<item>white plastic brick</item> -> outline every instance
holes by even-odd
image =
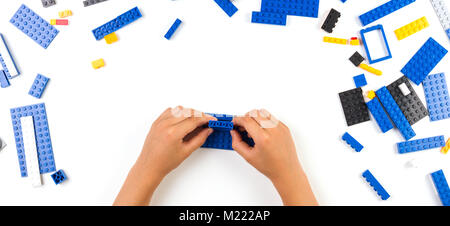
[[[411,92],[408,88],[406,84],[404,83],[403,83],[398,86],[398,87],[404,96],[406,96],[410,94]]]
[[[0,54],[3,59],[8,71],[12,78],[20,74],[19,73],[10,54],[9,50],[6,45],[6,43],[4,39],[2,34],[0,34]],[[1,64],[0,67],[1,69]]]
[[[42,185],[41,177],[40,174],[38,157],[36,145],[35,131],[33,119],[33,116],[21,117],[21,124],[25,154],[27,168],[29,180],[31,181],[33,187],[37,187]]]
[[[430,0],[433,7],[444,29],[445,30],[446,30],[450,29],[450,15],[448,10],[444,2],[444,0]]]

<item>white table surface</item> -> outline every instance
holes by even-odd
[[[349,0],[344,4],[337,0],[321,0],[318,19],[289,16],[286,27],[250,23],[252,11],[260,11],[260,0],[235,0],[238,11],[231,19],[211,0],[176,0],[131,1],[113,0],[84,8],[81,0],[59,1],[55,7],[43,8],[39,0],[3,1],[0,8],[0,31],[5,37],[22,74],[11,81],[11,87],[0,90],[0,135],[8,146],[0,152],[0,205],[111,205],[138,154],[151,124],[165,108],[181,105],[208,112],[235,114],[242,114],[254,108],[266,108],[291,128],[297,147],[298,154],[320,204],[327,205],[441,205],[428,174],[442,168],[450,178],[450,155],[442,155],[438,149],[402,155],[397,153],[395,144],[404,140],[396,129],[382,134],[374,121],[347,127],[337,93],[354,88],[353,77],[364,72],[351,64],[347,59],[357,50],[365,56],[364,47],[346,46],[322,43],[323,36],[349,38],[358,35],[362,28],[357,16],[387,1],[369,0]],[[271,182],[248,164],[236,152],[201,148],[165,179],[154,194],[153,205],[282,205],[281,201]],[[418,0],[413,4],[370,25],[383,24],[394,58],[373,65],[385,73],[380,77],[366,73],[369,84],[364,90],[375,89],[389,84],[401,76],[400,70],[430,36],[450,50],[450,44],[429,1]],[[56,187],[48,174],[43,175],[44,186],[33,189],[28,180],[20,177],[9,109],[42,102],[46,104],[56,166],[67,173],[68,181]],[[69,9],[73,11],[69,26],[59,26],[60,33],[46,51],[8,22],[22,2],[46,19],[57,18],[59,11]],[[142,18],[116,32],[120,40],[112,45],[94,39],[91,30],[123,13],[137,5],[143,14]],[[431,122],[428,117],[413,126],[418,138],[440,135],[450,136],[450,120]],[[430,27],[402,41],[397,40],[392,31],[423,16],[427,17]],[[382,201],[360,175],[366,168],[370,170],[392,196],[388,201]],[[52,79],[40,101],[26,94],[38,72]],[[343,14],[331,35],[319,29],[332,6]],[[366,147],[361,153],[356,153],[339,139],[347,130]],[[169,42],[163,37],[176,18],[181,18],[183,24]],[[450,81],[449,55],[448,54],[432,72],[446,72]],[[107,66],[98,70],[91,69],[91,61],[104,57]],[[412,169],[404,165],[412,159],[420,160],[420,168]],[[425,103],[423,88],[413,85],[420,98]]]

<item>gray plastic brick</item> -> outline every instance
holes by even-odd
[[[443,0],[430,0],[433,7],[440,21],[442,26],[443,26],[444,30],[446,30],[450,29],[450,15],[448,10]]]
[[[84,7],[90,6],[95,4],[107,1],[108,0],[85,0],[84,2],[83,0]]]
[[[370,119],[368,108],[365,102],[363,97],[361,88],[354,89],[339,93],[339,95],[342,106],[348,126],[350,126],[364,122],[369,121]]]
[[[43,7],[47,8],[48,7],[55,5],[56,5],[56,1],[54,0],[41,0]]]

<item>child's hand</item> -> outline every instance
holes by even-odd
[[[303,171],[297,156],[295,145],[293,141],[288,127],[279,121],[266,110],[253,110],[245,115],[245,117],[234,117],[233,121],[235,126],[245,129],[248,133],[249,137],[253,138],[255,144],[253,148],[246,144],[242,139],[238,132],[233,130],[231,132],[233,149],[241,155],[245,160],[270,179],[277,189],[285,205],[313,205],[317,204],[306,177]]]
[[[142,165],[154,175],[163,177],[178,166],[189,156],[204,143],[207,138],[213,131],[211,128],[202,128],[203,125],[207,124],[209,120],[218,120],[212,116],[187,108],[179,106],[173,109],[169,108],[154,122],[146,138],[143,149],[137,163]]]

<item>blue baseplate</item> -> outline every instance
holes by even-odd
[[[363,26],[365,26],[377,20],[394,12],[416,1],[414,0],[392,0],[359,16],[359,18]]]
[[[450,206],[450,189],[447,181],[443,172],[443,170],[438,170],[440,171],[433,172],[431,175],[433,182],[438,193],[441,201],[444,206]]]
[[[356,152],[359,152],[365,147],[362,145],[353,137],[347,132],[342,136],[342,140],[343,140],[353,148]]]
[[[436,137],[431,137],[427,138],[414,140],[403,142],[397,143],[397,148],[399,153],[402,154],[408,153],[425,150],[430,149],[437,148],[445,146],[445,141],[444,136],[434,136]]]
[[[95,36],[96,40],[101,40],[105,36],[114,32],[133,22],[142,17],[142,15],[138,8],[139,7],[135,7],[130,10],[124,13],[112,20],[103,25],[100,26],[92,31],[94,36]]]
[[[375,98],[370,101],[367,104],[369,110],[375,119],[381,130],[384,133],[390,130],[394,127],[388,116],[384,110],[380,102],[377,98]]]
[[[24,147],[22,133],[20,118],[28,116],[33,116],[35,130],[36,144],[37,148],[40,172],[41,174],[55,171],[56,170],[50,134],[48,124],[46,111],[44,103],[43,103],[15,108],[10,109],[11,116],[13,129],[18,157],[20,170],[22,178],[27,176],[27,171]]]
[[[238,10],[238,8],[229,0],[214,0],[221,9],[230,17],[232,17]]]
[[[45,87],[46,87],[49,80],[50,79],[40,74],[38,74],[35,79],[28,93],[30,95],[39,99],[40,97],[41,99],[42,94],[44,91]]]
[[[373,188],[381,198],[383,200],[387,200],[390,196],[386,190],[384,188],[372,174],[369,170],[366,170],[362,175],[366,180]]]
[[[436,74],[428,75],[423,82],[422,82],[426,100],[431,122],[432,121],[436,121],[450,118],[450,99],[447,85],[444,72]]]
[[[10,20],[10,24],[11,23],[41,46],[46,49],[52,42],[59,32],[56,28],[49,23],[26,6],[27,5],[22,4],[21,6],[13,16]]]

